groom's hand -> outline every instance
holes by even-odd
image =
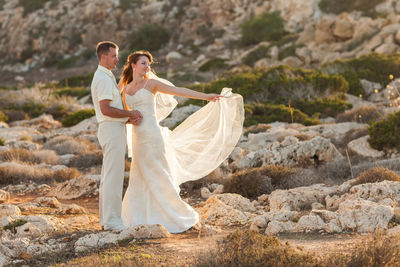
[[[128,120],[128,122],[133,124],[135,125],[139,125],[141,122],[143,118],[140,112],[136,110],[132,110],[131,112],[130,110],[131,115]]]

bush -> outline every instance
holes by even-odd
[[[71,159],[68,165],[69,167],[82,168],[86,168],[102,164],[102,160],[103,158],[102,153],[101,151],[98,151],[94,152],[90,152],[86,154],[77,155]]]
[[[257,168],[255,169],[247,170],[235,173],[224,183],[224,193],[236,193],[241,195],[247,198],[256,198],[263,194],[270,194],[273,190],[271,182],[271,178],[265,175]]]
[[[250,267],[265,266],[285,266],[289,267],[308,266],[317,266],[317,259],[312,256],[312,255],[293,248],[287,243],[281,243],[277,237],[271,236],[264,236],[255,231],[247,230],[243,231],[236,231],[230,234],[216,245],[218,247],[207,255],[203,255],[198,260],[197,266],[246,266]]]
[[[16,228],[23,225],[27,223],[27,221],[23,219],[18,219],[16,220],[15,220],[9,223],[2,228],[5,230],[9,230],[14,234],[16,234]]]
[[[307,126],[311,125],[315,125],[320,123],[318,119],[311,118],[299,110],[297,109],[290,108],[282,104],[280,105],[274,105],[266,103],[257,103],[253,104],[245,104],[245,113],[246,113],[244,125],[246,126],[255,125],[259,123],[268,123],[277,122],[300,123]]]
[[[7,117],[8,118],[7,122],[9,123],[14,121],[25,120],[29,119],[29,116],[24,112],[20,110],[3,110],[3,111]]]
[[[360,174],[352,184],[353,186],[355,185],[369,183],[374,183],[381,182],[385,180],[394,181],[400,182],[400,175],[399,175],[392,171],[386,168],[379,166],[378,167],[374,167],[365,171]]]
[[[394,148],[400,151],[400,111],[395,113],[389,114],[386,119],[376,122],[371,122],[368,128],[368,132],[369,136],[368,141],[371,147],[382,151],[385,147],[389,149]]]
[[[86,87],[63,87],[65,88],[60,88],[55,90],[54,93],[55,94],[59,96],[61,96],[63,95],[76,97],[79,99],[80,99],[85,96],[90,94],[90,90]]]
[[[295,56],[296,54],[296,48],[298,48],[303,46],[305,45],[291,45],[285,48],[280,50],[278,54],[278,59],[281,60],[282,60],[287,57],[291,56]]]
[[[47,150],[37,151],[33,151],[33,152],[26,149],[18,148],[13,148],[8,150],[0,152],[0,159],[1,161],[12,162],[27,163],[36,164],[42,163],[51,164],[57,164],[59,160],[57,155],[52,151]]]
[[[260,124],[249,126],[249,127],[245,129],[244,135],[246,136],[250,133],[257,134],[255,133],[266,132],[269,128],[270,130],[271,126],[267,124],[263,123],[258,123]]]
[[[247,53],[245,57],[243,57],[242,62],[247,65],[252,66],[254,65],[254,63],[263,58],[268,58],[270,57],[268,53],[269,53],[269,49],[271,48],[271,45],[269,46],[262,45],[260,46],[248,53]]]
[[[344,99],[337,97],[333,97],[331,98],[316,98],[315,100],[303,99],[295,100],[291,102],[291,106],[300,110],[306,114],[312,116],[317,113],[321,114],[321,117],[329,117],[327,116],[335,117],[339,113],[353,106]]]
[[[376,16],[375,6],[385,1],[383,0],[374,0],[370,1],[366,0],[355,0],[351,1],[343,0],[338,0],[334,1],[328,0],[322,0],[319,2],[319,6],[322,11],[326,13],[330,13],[339,14],[345,12],[351,13],[353,11],[361,11],[364,15],[371,16]]]
[[[5,114],[0,110],[0,123],[1,121],[4,122],[8,121],[8,116]]]
[[[246,170],[236,173],[232,174],[229,180],[224,183],[224,193],[236,193],[248,198],[256,198],[263,194],[270,194],[274,189],[279,188],[282,184],[283,179],[286,178],[295,173],[294,170],[287,167],[271,165],[268,165],[263,167]]]
[[[52,115],[54,119],[59,120],[60,120],[66,116],[68,109],[66,105],[64,104],[58,104],[54,106],[52,106],[47,108],[46,113]]]
[[[241,26],[241,43],[244,45],[249,45],[256,44],[263,41],[277,41],[283,38],[283,37],[289,33],[284,29],[284,21],[278,12],[274,12],[270,13],[263,13],[256,17],[244,22]]]
[[[142,24],[140,28],[132,32],[131,36],[130,36],[129,40],[131,40],[129,46],[131,50],[142,50],[155,51],[168,44],[170,37],[169,32],[164,28],[160,26],[151,24]]]
[[[85,139],[76,138],[74,139],[73,137],[69,136],[59,136],[50,140],[43,145],[42,149],[46,149],[55,151],[58,155],[73,154],[82,154],[87,153],[91,151],[96,150],[96,146]]]
[[[347,111],[337,116],[337,122],[352,122],[365,123],[369,123],[373,121],[376,121],[383,118],[383,114],[377,110],[378,109],[374,106],[362,106],[355,109]]]
[[[325,74],[315,70],[307,70],[283,65],[267,69],[257,69],[250,71],[234,74],[207,84],[201,84],[190,86],[195,90],[203,90],[207,93],[219,93],[223,87],[228,87],[233,88],[234,92],[241,94],[248,102],[260,101],[267,102],[274,104],[285,104],[296,99],[312,99],[334,95],[342,95],[348,91],[348,84],[344,78],[337,74],[331,75]],[[189,103],[198,103],[191,101],[186,101]]]
[[[86,75],[74,76],[64,79],[60,81],[55,85],[58,87],[86,87],[90,86],[92,80],[94,75],[94,73],[90,73]]]
[[[375,53],[370,53],[370,54],[362,56],[358,58],[346,60],[338,60],[332,63],[329,63],[323,67],[323,71],[328,73],[335,72],[340,73],[347,81],[349,85],[349,93],[357,96],[366,94],[365,93],[359,79],[364,79],[381,84],[383,86],[391,82],[390,77],[391,73],[397,77],[400,73],[400,54],[386,55]]]
[[[204,72],[211,71],[209,70],[216,69],[225,69],[229,66],[225,63],[226,59],[218,58],[213,58],[215,59],[211,59],[206,62],[199,67],[199,71]]]
[[[6,141],[4,138],[0,137],[0,146],[4,146],[5,145]]]
[[[23,103],[22,110],[25,112],[32,118],[37,117],[41,115],[45,112],[46,108],[44,104],[38,103],[25,103],[24,105]]]
[[[73,126],[86,119],[93,117],[95,114],[95,113],[94,109],[83,109],[85,110],[80,110],[66,116],[62,121],[62,123],[64,127],[68,127]]]
[[[39,9],[42,9],[47,2],[53,0],[19,0],[18,3],[18,5],[23,7],[24,10],[23,15],[24,17],[29,14]]]
[[[11,184],[26,183],[30,181],[37,183],[41,183],[62,182],[79,177],[81,174],[78,170],[74,169],[63,169],[55,171],[50,169],[37,167],[29,165],[25,165],[14,163],[5,167],[0,167],[0,184]]]

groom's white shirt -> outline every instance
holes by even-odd
[[[99,123],[107,121],[123,122],[124,124],[127,120],[127,118],[114,118],[107,116],[103,115],[100,108],[99,101],[104,100],[111,100],[110,105],[112,107],[120,109],[123,109],[123,105],[121,96],[119,92],[115,77],[112,72],[103,66],[99,65],[94,75],[91,85],[91,92],[97,120]]]

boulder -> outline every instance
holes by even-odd
[[[6,191],[0,189],[0,204],[8,202],[10,199],[10,193]]]
[[[379,158],[384,156],[386,154],[382,151],[379,151],[372,148],[369,144],[367,140],[370,136],[364,136],[357,139],[353,140],[347,144],[348,150],[353,153],[359,156],[366,158]]]
[[[46,195],[53,196],[59,199],[69,200],[74,199],[85,196],[90,196],[96,194],[98,191],[98,185],[99,181],[93,179],[87,176],[83,176],[78,178],[69,180],[63,183],[59,184]]]

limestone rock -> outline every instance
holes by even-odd
[[[122,240],[128,238],[143,239],[162,238],[166,238],[170,236],[170,234],[166,229],[165,227],[159,224],[154,224],[150,225],[140,225],[132,227],[129,227],[129,228],[122,231],[117,239]]]
[[[10,199],[10,193],[6,191],[0,189],[0,204],[8,202]]]
[[[383,151],[379,151],[372,148],[369,144],[367,140],[370,136],[364,136],[349,142],[347,146],[349,150],[350,151],[355,154],[362,157],[378,158],[384,156],[385,153]]]
[[[63,183],[59,184],[52,190],[48,194],[48,196],[54,196],[59,199],[66,199],[64,200],[74,199],[85,196],[89,196],[95,194],[98,188],[98,181],[94,180],[89,177],[84,176],[79,178],[69,180]]]
[[[20,210],[17,206],[10,204],[0,204],[0,219],[2,219],[9,216],[19,216],[21,215],[21,211]]]
[[[214,198],[218,200],[223,202],[225,204],[243,212],[253,212],[256,210],[254,206],[250,201],[250,200],[238,194],[228,193],[224,193],[226,194],[221,194],[213,196],[212,198]]]

